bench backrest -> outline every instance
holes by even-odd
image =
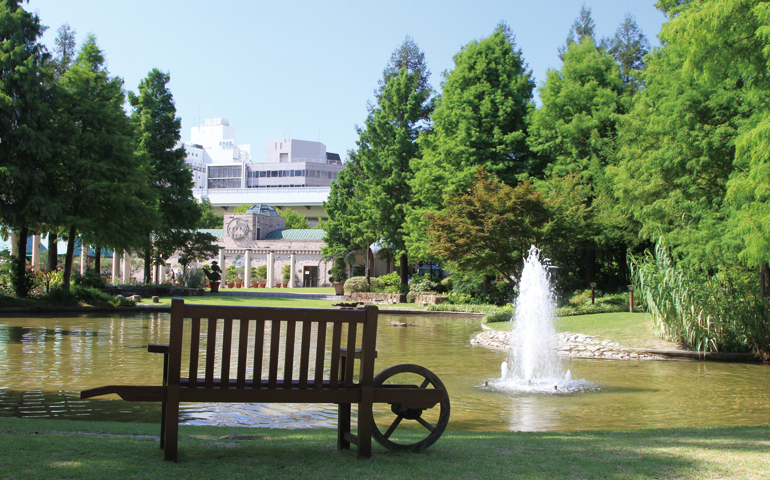
[[[179,299],[173,299],[172,304],[169,346],[168,385],[178,385],[183,374],[187,373],[189,379],[188,388],[244,388],[251,383],[272,389],[282,387],[304,390],[334,389],[354,386],[371,387],[376,351],[377,306],[369,306],[362,310],[310,309],[190,305]],[[343,381],[339,382],[340,354],[341,348],[351,352],[342,375]],[[354,384],[354,367],[353,352],[360,349],[358,380]]]

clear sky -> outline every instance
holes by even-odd
[[[253,161],[264,161],[267,140],[289,138],[324,142],[328,151],[344,155],[356,145],[355,124],[362,125],[367,115],[366,106],[394,49],[410,34],[425,53],[434,89],[439,90],[443,72],[453,69],[453,57],[467,42],[489,36],[501,19],[509,24],[538,85],[544,80],[547,70],[562,67],[556,49],[563,44],[583,2],[568,0],[493,1],[421,0],[338,1],[178,0],[32,0],[23,7],[38,13],[43,24],[50,27],[42,40],[52,51],[57,28],[65,22],[76,30],[79,45],[87,34],[94,34],[107,59],[109,71],[125,80],[125,89],[136,91],[137,85],[153,67],[169,73],[178,114],[182,119],[182,140],[190,139],[190,128],[207,118],[224,117],[235,128],[238,144],[251,144]],[[627,13],[631,13],[653,46],[659,45],[656,37],[665,19],[649,0],[587,0],[595,21],[597,38],[612,35]]]

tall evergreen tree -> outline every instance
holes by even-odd
[[[0,223],[19,234],[17,247],[18,255],[13,264],[13,282],[17,296],[27,295],[23,280],[26,257],[27,239],[29,231],[53,220],[59,211],[56,198],[52,193],[53,182],[48,169],[51,150],[52,118],[52,94],[44,65],[47,58],[44,48],[38,41],[44,30],[37,16],[24,10],[18,0],[2,0],[0,4]]]
[[[510,30],[507,25],[501,23],[490,37],[468,43],[454,58],[455,68],[446,74],[442,93],[432,117],[433,130],[418,141],[425,151],[422,157],[416,157],[411,164],[416,176],[410,181],[414,194],[414,203],[408,215],[409,249],[412,254],[423,258],[430,257],[424,234],[427,225],[426,212],[439,212],[445,199],[466,191],[474,181],[476,167],[483,166],[486,172],[510,185],[516,185],[518,175],[530,172],[532,157],[526,143],[527,129],[526,118],[533,107],[532,98],[534,83]]]
[[[60,84],[65,93],[64,110],[60,121],[68,140],[63,149],[63,162],[60,174],[65,188],[62,193],[67,199],[63,224],[68,227],[68,241],[63,282],[66,289],[69,285],[75,242],[79,235],[83,240],[83,245],[107,245],[124,248],[139,245],[144,228],[152,220],[145,203],[150,200],[150,193],[146,186],[145,172],[133,152],[133,131],[131,123],[124,110],[125,97],[122,78],[110,76],[105,66],[104,57],[93,36],[89,36],[81,48],[76,60],[61,78]]]
[[[152,230],[146,232],[147,241],[144,250],[144,283],[150,283],[152,263],[160,263],[162,255],[169,252],[153,252],[152,237],[164,237],[163,245],[176,245],[180,247],[185,243],[182,235],[178,235],[179,242],[174,243],[175,231],[193,229],[200,216],[200,209],[192,195],[193,182],[191,173],[184,163],[185,153],[184,148],[176,145],[180,139],[181,119],[177,117],[173,97],[167,85],[170,80],[169,74],[154,69],[139,83],[138,94],[129,91],[130,103],[134,110],[132,116],[138,136],[137,151],[144,157],[149,169],[150,184],[154,191],[157,202],[154,208],[158,215],[158,222]]]
[[[602,40],[602,45],[616,61],[620,68],[621,77],[627,93],[633,95],[642,87],[639,73],[644,67],[644,57],[650,50],[649,42],[638,25],[633,15],[627,14],[623,21],[611,38]]]
[[[564,55],[572,44],[578,44],[582,43],[584,39],[589,39],[596,43],[595,32],[595,23],[592,17],[590,8],[583,4],[578,16],[571,27],[564,45],[558,48],[559,59],[564,60]]]

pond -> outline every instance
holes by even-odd
[[[770,423],[770,368],[764,365],[673,361],[637,361],[569,359],[563,363],[575,379],[585,379],[597,387],[589,391],[572,394],[513,394],[496,392],[484,386],[484,381],[498,376],[505,353],[469,345],[469,338],[480,329],[479,320],[454,317],[381,315],[378,330],[378,357],[375,373],[397,363],[415,363],[429,368],[442,379],[451,397],[450,430],[505,431],[671,428],[735,425],[757,425]],[[12,316],[0,317],[0,416],[159,422],[159,404],[127,402],[110,397],[80,401],[79,390],[109,384],[159,384],[162,377],[162,356],[146,352],[148,343],[166,343],[168,332],[168,313],[103,314]],[[183,423],[198,425],[223,425],[289,428],[336,427],[336,405],[191,404],[182,406]],[[404,327],[391,327],[391,320],[409,324]]]

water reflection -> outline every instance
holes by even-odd
[[[434,371],[446,385],[453,405],[449,429],[498,431],[534,430],[633,429],[644,428],[766,424],[770,415],[770,371],[767,366],[689,362],[649,362],[577,359],[565,361],[564,368],[571,370],[572,379],[585,379],[598,386],[594,390],[577,394],[514,394],[498,392],[484,386],[484,381],[499,377],[499,366],[506,357],[503,353],[469,345],[468,338],[480,329],[477,320],[431,317],[382,315],[379,328],[377,371],[398,363],[417,363]],[[148,343],[165,343],[168,332],[168,314],[121,315],[87,314],[79,315],[40,315],[28,318],[0,317],[0,416],[66,418],[158,422],[160,405],[128,402],[108,398],[79,400],[79,390],[107,384],[158,384],[161,378],[162,357],[145,351]],[[190,424],[290,427],[335,427],[337,408],[333,405],[192,404],[183,406],[183,420]],[[412,325],[407,327],[391,327],[391,319]]]

